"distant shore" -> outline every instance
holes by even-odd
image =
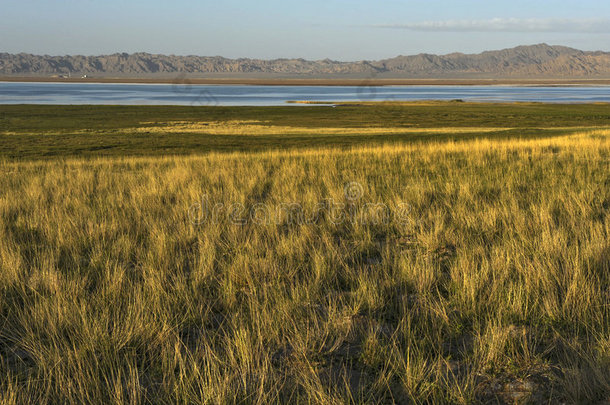
[[[394,78],[380,79],[352,78],[348,79],[334,78],[303,78],[185,78],[181,77],[175,78],[116,78],[110,77],[96,78],[92,77],[82,78],[32,77],[5,76],[0,78],[0,82],[30,82],[53,83],[103,83],[136,84],[184,84],[217,85],[302,86],[430,86],[434,85],[445,86],[473,86],[492,85],[515,86],[601,86],[610,85],[610,78],[578,79],[507,79],[503,78],[495,79],[452,79],[448,78],[430,79],[400,79]]]

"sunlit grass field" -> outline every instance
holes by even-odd
[[[162,109],[115,108],[126,115],[109,118],[107,106],[96,112],[83,107],[1,107],[1,138],[0,157],[0,403],[489,403],[601,403],[610,399],[610,133],[609,106],[469,105],[440,104],[427,107],[403,105],[350,107],[352,116],[338,108],[242,109],[176,109],[165,114]],[[231,144],[240,138],[254,150]],[[19,155],[20,139],[28,142]],[[111,146],[122,138],[123,148]]]
[[[78,157],[82,158],[140,156],[199,155],[207,153],[260,152],[275,150],[318,148],[349,149],[360,146],[385,145],[436,141],[480,139],[483,131],[486,139],[540,138],[572,133],[578,130],[610,126],[610,109],[608,104],[576,104],[572,105],[527,103],[499,104],[479,103],[419,102],[415,103],[356,103],[339,104],[334,108],[322,106],[248,107],[107,106],[0,105],[0,160],[33,160]]]

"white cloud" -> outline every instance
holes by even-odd
[[[378,25],[375,27],[384,28],[404,29],[418,31],[457,32],[545,32],[568,33],[610,33],[610,19],[539,19],[501,18],[494,18],[487,20],[462,20],[428,21],[400,24]]]

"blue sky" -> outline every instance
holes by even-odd
[[[235,57],[272,58],[276,57],[347,60],[376,59],[419,53],[475,52],[543,42],[570,46],[586,50],[610,50],[610,2],[598,0],[562,1],[536,0],[453,1],[449,0],[370,0],[264,0],[254,1],[232,0],[173,0],[0,0],[0,52],[24,52],[55,55],[74,54],[92,55],[119,52],[147,52],[184,55],[188,54]]]

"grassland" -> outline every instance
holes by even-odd
[[[324,147],[348,149],[365,145],[386,145],[418,142],[476,139],[481,137],[481,129],[498,129],[484,134],[489,139],[536,138],[570,133],[576,130],[610,125],[610,109],[607,104],[591,105],[505,104],[445,103],[364,104],[341,104],[335,108],[321,106],[297,107],[191,107],[35,106],[0,106],[0,158],[21,160],[111,156],[160,156],[242,151],[247,152]],[[263,127],[281,128],[285,131],[257,131],[250,128],[248,133],[242,133],[238,128],[220,134],[207,131],[145,131],[149,127],[170,126],[186,122],[194,125],[244,122]],[[437,128],[460,128],[454,135]],[[431,129],[426,133],[415,133],[417,129]],[[297,128],[289,134],[285,132],[286,127]],[[350,130],[338,134],[336,128]],[[472,132],[464,132],[464,128],[475,128]],[[396,133],[396,129],[404,129],[404,133]],[[383,133],[388,127],[395,130]]]
[[[610,114],[608,105],[369,105],[275,108],[207,108],[0,106],[0,400],[4,403],[520,403],[599,403],[610,398]]]

